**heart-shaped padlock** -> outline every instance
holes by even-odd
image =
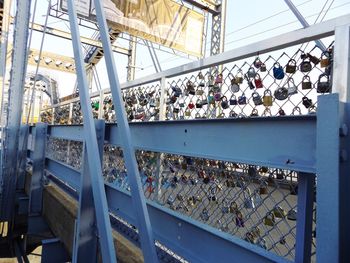
[[[254,81],[256,89],[263,88],[263,83],[261,78],[259,74],[256,74],[255,79],[254,77]]]
[[[274,95],[274,97],[278,100],[282,100],[280,101],[287,99],[289,94],[288,93],[288,89],[284,87],[279,87],[279,88],[275,90]]]
[[[289,95],[293,95],[298,93],[298,91],[297,87],[294,82],[294,80],[292,77],[288,78],[287,83],[288,96]]]
[[[242,95],[238,97],[238,103],[239,105],[243,105],[247,104],[247,102],[245,94],[243,93]]]
[[[319,76],[317,86],[317,93],[326,93],[330,92],[331,86],[331,84],[329,76],[325,73],[324,73]]]
[[[229,104],[226,96],[223,96],[221,99],[221,106],[224,110],[225,109],[229,108]]]
[[[286,73],[292,74],[296,72],[296,61],[294,59],[290,59],[287,64],[286,67]]]
[[[193,109],[195,106],[193,102],[191,100],[189,104],[188,103],[188,108],[191,109]]]
[[[263,105],[266,107],[272,106],[273,102],[273,99],[271,91],[268,89],[264,91],[263,100]]]
[[[309,58],[304,58],[299,67],[301,72],[305,72],[303,73],[310,72],[312,68],[312,66]]]
[[[277,62],[274,63],[273,71],[273,75],[275,79],[283,79],[285,74],[284,73],[283,67]]]
[[[261,97],[258,92],[253,92],[252,95],[252,99],[255,105],[255,106],[262,105],[263,103],[263,101]]]
[[[252,67],[251,66],[248,70],[247,75],[248,78],[253,78],[251,79],[255,78],[256,72],[254,68]]]
[[[312,88],[312,84],[309,76],[307,75],[305,75],[302,80],[302,88],[303,90],[307,90]]]
[[[232,95],[229,101],[230,105],[237,105],[238,103],[237,99],[235,95]]]
[[[306,108],[308,109],[309,108],[313,105],[312,100],[313,99],[310,99],[305,96],[302,98],[302,103],[305,107]]]

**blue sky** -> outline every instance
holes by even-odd
[[[229,50],[264,39],[301,28],[300,24],[290,10],[283,0],[272,0],[266,1],[256,0],[246,1],[226,0],[228,1],[225,41],[225,50]],[[293,3],[298,6],[299,10],[310,24],[314,23],[323,6],[327,1],[325,0],[294,0]],[[69,41],[46,35],[44,45],[44,50],[68,56],[73,56],[72,46],[70,41]],[[147,48],[138,44],[137,51],[137,59],[136,66],[140,68],[145,68],[142,70],[138,69],[136,73],[136,78],[141,77],[155,72]],[[75,80],[75,75],[42,69],[39,71],[45,74],[49,74],[59,82],[60,95],[67,95],[72,92]],[[327,7],[332,3],[331,7],[324,18],[324,21],[332,18],[350,13],[350,0],[328,0]],[[162,69],[166,69],[193,61],[189,59],[179,58],[167,53],[158,51],[157,54],[161,63]],[[115,60],[117,64],[118,74],[120,78],[120,82],[125,82],[126,78],[126,73],[127,57],[122,55],[115,54]],[[38,6],[34,22],[43,24],[44,22],[48,1],[46,0],[38,0]],[[99,75],[103,88],[109,87],[104,60],[101,60],[97,67]],[[67,31],[69,30],[69,23],[49,17],[49,26],[58,28]],[[42,34],[34,31],[33,36],[32,47],[39,50]],[[83,36],[90,36],[91,32],[83,28],[81,32]],[[121,39],[116,42],[120,45],[127,47],[128,43]],[[206,54],[209,55],[210,43],[210,39],[207,39],[207,50]],[[29,67],[28,72],[35,72],[35,67]],[[322,13],[319,19],[323,17]]]

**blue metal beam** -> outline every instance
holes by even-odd
[[[101,0],[94,0],[97,19],[100,31],[101,39],[105,56],[106,67],[110,84],[113,102],[115,108],[118,124],[118,134],[120,134],[123,141],[122,146],[125,165],[129,175],[129,180],[132,194],[133,206],[138,220],[139,228],[139,232],[144,259],[145,263],[154,263],[158,262],[158,259],[155,248],[155,242],[153,236],[152,229],[145,201],[145,198],[134,150],[134,146],[132,142],[130,130],[125,110],[124,103],[115,62],[111,47],[110,39],[104,9]]]
[[[17,162],[18,152],[19,132],[21,119],[25,73],[27,61],[27,44],[30,12],[31,0],[26,1],[17,1],[17,8],[14,32],[14,40],[12,56],[12,63],[9,92],[9,97],[7,113],[7,122],[4,139],[3,159],[0,174],[0,179],[2,187],[1,196],[1,201],[0,218],[7,221],[11,220],[14,211],[15,203],[15,192],[17,180]]]
[[[318,100],[317,143],[317,220],[317,247],[316,260],[321,263],[326,262],[340,262],[341,258],[339,254],[339,235],[341,230],[339,224],[340,220],[339,215],[339,199],[340,195],[339,188],[340,187],[339,166],[340,141],[339,134],[340,123],[339,118],[339,94],[333,94],[326,96],[319,96]]]
[[[284,169],[314,173],[316,162],[316,116],[298,116],[240,119],[191,120],[186,121],[130,123],[131,136],[135,148],[157,152],[167,153],[245,163],[268,166]],[[54,137],[81,140],[82,126],[50,126],[50,135]],[[117,124],[107,124],[105,142],[118,146],[123,146],[123,140]]]
[[[71,30],[74,55],[76,64],[77,80],[79,88],[79,92],[84,122],[84,133],[85,145],[87,153],[87,159],[89,171],[86,176],[90,176],[92,190],[94,203],[94,207],[96,215],[97,226],[100,239],[100,249],[103,261],[106,262],[116,262],[116,255],[111,231],[111,226],[109,218],[107,202],[103,185],[102,169],[100,156],[97,154],[99,151],[94,121],[90,106],[90,100],[88,92],[88,87],[81,46],[80,35],[75,7],[73,0],[68,0],[68,5],[69,19]]]

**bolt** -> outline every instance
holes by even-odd
[[[346,124],[344,122],[339,129],[339,133],[341,137],[344,137],[348,135],[348,128]]]

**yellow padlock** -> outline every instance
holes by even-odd
[[[267,213],[264,219],[264,224],[268,226],[274,226],[275,224],[275,217],[273,213],[272,212],[268,212],[270,213]]]
[[[264,91],[263,100],[263,105],[266,107],[272,106],[273,102],[272,92],[268,89]]]

